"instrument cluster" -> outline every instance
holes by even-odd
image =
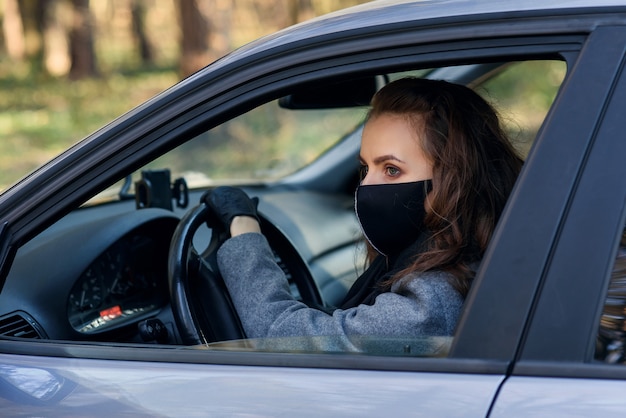
[[[168,296],[166,270],[166,257],[156,240],[147,234],[133,233],[117,241],[88,266],[74,285],[70,293],[67,304],[69,321],[74,330],[84,334],[92,334],[133,323],[152,314],[166,304]]]

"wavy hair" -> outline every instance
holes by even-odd
[[[504,206],[523,164],[501,126],[497,113],[491,105],[470,88],[444,81],[408,77],[397,80],[383,87],[372,99],[368,120],[387,114],[403,116],[418,132],[424,152],[433,164],[433,189],[426,202],[425,226],[431,233],[424,251],[416,255],[409,266],[392,277],[384,285],[389,286],[411,273],[433,270],[447,271],[453,275],[452,286],[464,296],[468,293],[475,272],[472,267],[482,258]]]

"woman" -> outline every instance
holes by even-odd
[[[330,312],[308,307],[292,298],[282,271],[276,264],[267,242],[260,232],[255,203],[239,189],[217,188],[204,198],[232,235],[217,253],[219,266],[248,337],[310,337],[307,341],[318,349],[360,351],[367,349],[365,341],[389,341],[418,339],[425,336],[448,336],[453,335],[463,304],[478,265],[522,164],[502,130],[495,112],[480,96],[466,87],[441,81],[406,78],[391,83],[376,93],[363,131],[360,154],[362,180],[355,194],[355,211],[369,245],[369,267],[354,284],[340,307]]]

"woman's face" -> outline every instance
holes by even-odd
[[[387,114],[382,114],[368,121],[364,128],[361,141],[360,160],[363,170],[362,185],[397,183],[404,183],[432,179],[432,162],[427,159],[420,145],[421,141],[414,127],[402,116]]]

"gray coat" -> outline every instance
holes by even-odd
[[[388,292],[380,294],[373,305],[363,305],[343,310],[335,310],[331,315],[309,307],[293,298],[283,272],[277,264],[267,241],[263,235],[256,233],[247,233],[227,240],[218,252],[218,264],[248,338],[305,337],[300,339],[286,338],[281,340],[303,345],[308,349],[331,351],[368,351],[367,345],[375,341],[376,350],[408,352],[419,341],[431,336],[452,336],[463,305],[463,298],[449,283],[447,274],[440,272],[428,272],[408,278],[406,288],[399,293],[397,284]],[[380,347],[390,341],[394,347]]]

